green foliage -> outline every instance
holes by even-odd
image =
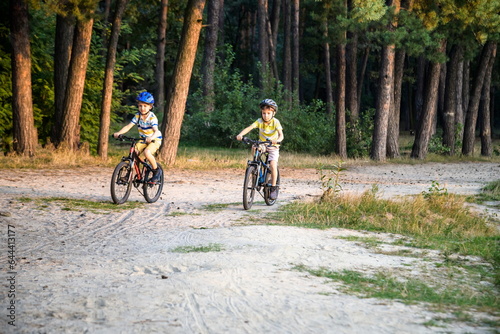
[[[325,166],[321,166],[318,170],[320,174],[321,186],[323,193],[322,198],[324,199],[327,197],[333,197],[342,191],[342,187],[340,183],[340,178],[342,174],[346,169],[342,167],[343,161],[339,161],[339,162],[330,167]]]
[[[274,82],[264,89],[265,93],[260,93],[260,89],[249,83],[245,83],[240,72],[231,69],[235,55],[229,46],[225,52],[225,61],[216,68],[214,76],[215,90],[215,110],[210,113],[204,112],[207,98],[202,96],[201,89],[192,95],[192,104],[188,106],[182,130],[182,139],[187,142],[198,145],[218,145],[231,146],[229,138],[236,135],[243,129],[253,123],[260,115],[258,104],[263,98],[272,98],[279,104],[279,110],[276,116],[283,125],[285,138],[283,149],[299,152],[322,153],[329,153],[333,146],[334,122],[325,115],[325,104],[318,99],[306,106],[291,107],[285,102],[285,94],[280,86]],[[257,136],[257,130],[250,134],[250,136]]]
[[[424,198],[428,199],[434,196],[443,196],[448,195],[448,192],[446,188],[444,187],[440,187],[440,184],[436,181],[432,181],[432,183],[428,191],[423,191],[422,194]]]
[[[360,118],[352,122],[348,122],[346,126],[347,146],[347,153],[349,157],[357,158],[366,156],[370,155],[369,154],[372,142],[372,137],[374,122],[375,109],[371,108],[366,111],[360,115]]]

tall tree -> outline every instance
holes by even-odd
[[[18,154],[30,156],[34,156],[36,151],[37,141],[37,135],[34,123],[32,93],[31,66],[31,53],[29,33],[28,8],[27,2],[23,0],[10,0],[10,8],[12,17],[11,24],[12,62],[12,105],[14,133],[14,140],[13,145],[14,149]]]
[[[482,157],[483,156],[491,157],[493,149],[492,146],[492,140],[491,111],[490,107],[491,93],[491,85],[492,73],[495,60],[496,56],[497,47],[497,43],[493,43],[493,49],[491,57],[487,68],[483,86],[481,103],[482,105],[482,110],[480,120],[481,153]]]
[[[284,23],[284,27],[283,58],[283,70],[282,79],[285,92],[288,104],[291,104],[292,80],[292,45],[291,41],[292,37],[291,20],[291,0],[283,0]]]
[[[398,50],[395,55],[393,97],[390,108],[388,124],[387,143],[387,157],[392,158],[396,158],[400,156],[399,149],[399,142],[401,107],[401,97],[404,69],[404,65],[406,53],[404,50]]]
[[[268,0],[258,0],[258,30],[259,59],[261,67],[260,72],[260,88],[268,87],[269,86],[265,83],[265,79],[268,78],[269,62],[269,40],[267,31],[268,13]]]
[[[446,74],[445,92],[443,116],[443,145],[450,149],[449,154],[454,156],[455,150],[455,131],[457,108],[457,85],[458,81],[459,65],[461,54],[461,47],[457,45],[453,45],[451,49],[450,59]]]
[[[117,47],[119,38],[122,19],[128,0],[117,0],[115,12],[109,41],[108,48],[103,86],[103,95],[101,107],[99,137],[97,150],[99,155],[103,160],[107,159],[109,130],[114,78],[114,71],[116,60]]]
[[[349,112],[349,121],[353,122],[357,120],[359,116],[358,89],[357,69],[358,57],[358,32],[347,31],[346,58],[346,107]],[[354,7],[353,0],[348,0],[348,12],[351,13]]]
[[[474,80],[474,85],[471,98],[468,106],[464,130],[464,134],[462,150],[462,154],[469,156],[473,155],[474,151],[475,134],[481,93],[483,86],[490,58],[493,56],[496,45],[493,41],[487,41],[483,48]]]
[[[416,133],[414,144],[412,148],[411,157],[417,159],[425,159],[428,152],[428,146],[432,133],[433,126],[436,115],[438,98],[439,81],[441,70],[441,63],[436,61],[431,63],[431,65],[426,85],[424,103],[420,120],[417,124],[418,127]],[[446,49],[446,41],[443,40],[439,49],[439,53],[444,53]]]
[[[292,2],[291,11],[291,28],[292,32],[291,41],[291,48],[292,70],[292,91],[294,95],[298,98],[299,97],[300,79],[299,53],[300,47],[299,48],[300,42],[299,28],[300,20],[300,0],[289,0]]]
[[[155,76],[155,85],[156,83],[155,95],[156,99],[155,100],[156,106],[160,112],[164,112],[165,106],[165,58],[166,40],[167,24],[168,4],[168,0],[161,0],[160,6],[159,21],[157,33],[158,38],[157,43],[156,61]]]
[[[346,90],[345,92],[346,84],[346,45],[342,42],[337,45],[337,67],[336,71],[337,75],[336,106],[336,110],[335,153],[339,155],[339,157],[343,159],[347,158],[347,150],[346,127]]]
[[[57,14],[56,19],[55,44],[54,57],[54,100],[55,108],[53,125],[51,137],[52,142],[57,145],[59,143],[61,136],[62,123],[64,111],[64,101],[66,93],[68,74],[72,51],[75,27],[76,27],[76,18],[70,13],[66,13],[64,14]]]
[[[94,9],[89,8],[87,13],[89,17],[80,19],[76,24],[75,33],[72,49],[71,58],[68,75],[67,86],[64,102],[60,139],[57,146],[63,146],[71,150],[78,150],[80,142],[80,122],[79,124],[85,82],[86,72],[89,57],[91,37],[92,36],[93,18]]]
[[[323,52],[324,64],[325,78],[326,100],[326,111],[328,115],[333,115],[333,90],[331,77],[330,48],[330,44],[328,40],[328,18],[326,15],[323,19],[323,35],[324,39],[323,46]]]
[[[387,140],[389,121],[392,108],[394,93],[394,75],[395,53],[395,44],[391,44],[383,46],[382,50],[380,72],[379,78],[380,78],[377,104],[374,127],[372,146],[370,155],[373,160],[380,161],[385,161],[387,149]],[[394,7],[395,14],[399,13],[400,4],[400,0],[392,0],[390,5]],[[394,31],[398,21],[394,19],[390,24],[388,28],[389,32]]]
[[[189,0],[186,9],[184,23],[176,63],[167,96],[166,116],[161,126],[164,139],[159,152],[159,158],[165,162],[167,166],[171,166],[175,163],[180,137],[180,132],[185,111],[187,97],[200,34],[202,26],[203,12],[205,4],[205,0]]]
[[[212,112],[214,109],[214,74],[216,53],[218,40],[220,17],[224,4],[224,0],[209,0],[208,7],[208,26],[205,35],[205,44],[202,65],[202,78],[203,76],[202,88],[203,94],[206,98],[205,112]]]

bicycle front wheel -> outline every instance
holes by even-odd
[[[268,171],[266,179],[266,186],[265,185],[264,192],[264,197],[265,203],[269,206],[275,205],[276,199],[274,199],[274,200],[270,198],[270,188],[271,187],[267,186],[268,184],[272,184],[272,176],[270,171]],[[276,186],[277,185],[278,187],[280,184],[280,174],[278,169]]]
[[[251,165],[246,168],[243,189],[243,204],[245,211],[251,208],[253,204],[255,193],[255,189],[257,181],[257,166]]]
[[[157,201],[160,197],[162,192],[164,180],[164,173],[162,167],[158,163],[158,168],[160,169],[161,173],[160,179],[153,183],[148,182],[150,178],[154,176],[152,170],[146,171],[144,179],[146,181],[143,186],[143,191],[145,199],[149,203],[153,203]]]
[[[129,196],[131,191],[132,181],[132,169],[129,161],[121,161],[116,167],[113,173],[110,187],[112,200],[116,204],[122,204],[127,200]]]

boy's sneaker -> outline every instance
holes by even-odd
[[[154,183],[158,182],[160,180],[161,174],[161,170],[162,169],[158,168],[154,170],[153,171],[153,176],[150,180],[149,182]]]
[[[279,188],[278,186],[272,186],[270,187],[270,191],[269,198],[272,200],[276,200],[278,198],[278,194]]]

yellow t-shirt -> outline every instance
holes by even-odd
[[[258,128],[259,130],[259,140],[261,141],[272,140],[277,140],[279,136],[278,130],[283,130],[283,129],[279,120],[275,118],[274,118],[267,124],[265,124],[261,117],[257,120],[253,123],[254,128]]]

